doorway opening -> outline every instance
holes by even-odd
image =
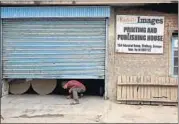
[[[86,91],[84,94],[85,95],[102,96],[103,96],[105,91],[104,84],[104,80],[102,79],[76,79],[81,82],[82,82],[85,86],[87,90]],[[61,86],[61,82],[64,80],[61,79],[59,80],[57,80],[57,86],[53,92],[55,94],[65,95],[68,94],[68,90],[64,90]],[[67,80],[71,80],[69,79],[64,79]]]
[[[87,89],[85,93],[83,93],[84,95],[89,96],[102,96],[100,97],[104,96],[105,90],[105,80],[101,79],[75,79],[81,82],[85,85],[86,89]],[[63,89],[61,85],[61,84],[64,80],[66,81],[71,80],[73,79],[60,79],[56,80],[57,83],[55,87],[51,93],[48,94],[63,95],[68,95],[68,90]],[[31,84],[29,88],[25,93],[21,93],[24,94],[38,94],[33,88]],[[15,88],[19,89],[20,87],[16,86]],[[14,94],[12,93],[8,92],[11,94]],[[23,87],[21,85],[22,89]],[[44,86],[40,87],[43,88],[43,87]],[[44,85],[45,87],[45,82]],[[13,83],[12,81],[11,83]]]

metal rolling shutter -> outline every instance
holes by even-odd
[[[106,28],[105,19],[49,19],[46,18],[42,19],[3,19],[2,25],[3,31],[3,78],[32,78],[61,79],[65,78],[74,79],[104,79],[105,59],[105,50],[106,32]]]

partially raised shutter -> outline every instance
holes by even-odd
[[[104,79],[105,55],[105,47],[106,35],[105,19],[47,19],[3,19],[3,25],[2,23],[3,31],[3,78],[34,78],[61,79],[66,78],[73,79],[71,78],[82,79]]]

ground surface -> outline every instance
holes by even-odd
[[[47,123],[51,122],[52,123],[66,123],[64,122],[73,123],[77,122],[100,123],[106,123],[110,122],[119,123],[143,123],[147,122],[154,123],[177,123],[177,107],[173,106],[174,107],[168,106],[148,106],[130,105],[118,104],[105,100],[100,97],[94,97],[87,96],[80,100],[81,104],[73,106],[74,105],[69,105],[70,101],[63,96],[55,95],[51,95],[41,96],[33,94],[34,95],[23,95],[19,96],[15,95],[9,95],[1,98],[1,115],[3,116],[2,123],[23,123],[27,122],[32,123]]]

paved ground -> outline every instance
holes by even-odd
[[[161,106],[150,106],[128,105],[118,104],[108,101],[104,100],[99,97],[94,97],[87,96],[80,100],[81,104],[73,106],[69,104],[71,100],[66,100],[64,96],[54,95],[41,96],[37,95],[22,95],[20,96],[10,95],[5,97],[1,98],[2,105],[1,106],[1,115],[3,116],[4,120],[1,119],[2,123],[23,123],[27,122],[34,123],[45,123],[49,122],[54,123],[63,123],[67,122],[70,123],[74,122],[102,123],[109,123],[107,122],[116,123],[143,123],[147,122],[154,123],[177,123],[177,107]]]

